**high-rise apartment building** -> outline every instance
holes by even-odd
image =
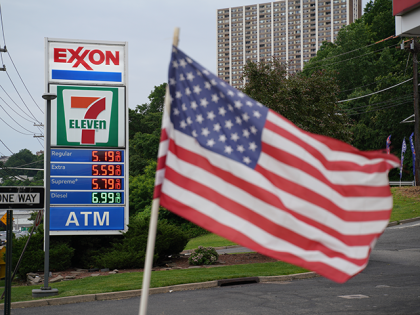
[[[248,59],[256,62],[277,55],[282,61],[287,62],[289,71],[297,71],[303,69],[303,64],[316,54],[323,41],[334,42],[340,28],[351,23],[360,17],[362,13],[362,0],[297,0],[291,1],[282,0],[278,1],[221,9],[217,10],[218,54],[218,76],[237,88],[244,84],[240,79],[244,64]]]

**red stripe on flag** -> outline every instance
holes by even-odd
[[[306,173],[324,183],[343,196],[348,197],[356,196],[373,197],[388,197],[392,195],[390,191],[389,185],[383,186],[368,186],[346,185],[339,185],[331,183],[322,172],[315,167],[309,164],[305,161],[283,150],[281,150],[263,142],[262,145],[262,152],[281,162]],[[341,161],[336,163],[342,163]]]
[[[306,261],[299,257],[286,252],[279,252],[268,249],[260,245],[247,236],[228,226],[220,223],[188,206],[178,201],[163,193],[162,192],[160,202],[163,207],[170,208],[172,212],[191,221],[196,224],[210,231],[241,245],[256,251],[264,255],[296,265],[308,269],[312,270],[323,276],[339,283],[343,283],[352,277],[345,273],[331,266],[321,262]]]
[[[326,197],[315,192],[307,188],[281,177],[258,165],[254,169],[270,181],[273,185],[282,190],[299,198],[325,209],[334,214],[342,212],[342,219],[348,221],[361,221],[358,217],[362,215],[365,221],[384,220],[388,220],[393,209],[377,211],[345,211]]]
[[[158,158],[157,165],[157,169],[155,170],[160,170],[164,168],[165,168],[166,158],[166,153],[165,155]]]
[[[161,192],[162,184],[158,184],[160,185],[156,185],[154,188],[153,198],[155,199],[160,197],[161,196]]]
[[[237,177],[231,173],[223,170],[209,163],[207,159],[195,153],[176,145],[171,138],[169,145],[169,150],[180,159],[203,169],[225,181],[247,192],[251,195],[273,206],[293,214],[293,210],[289,209],[280,201],[279,197],[272,193]],[[335,205],[330,208],[325,208],[331,213],[345,221],[352,222],[359,222],[377,220],[388,220],[390,215],[391,210],[375,211],[346,211]],[[298,197],[315,205],[322,204],[330,205],[332,203],[324,198],[317,198],[317,200],[311,200],[301,192],[303,188],[306,193],[306,188],[299,186],[293,186],[299,189],[301,194]],[[286,187],[284,188],[290,191],[296,196],[298,191],[292,191]],[[282,188],[286,184],[281,184]],[[264,169],[258,168],[262,171]]]
[[[304,141],[294,135],[288,131],[267,120],[265,126],[265,128],[270,130],[276,133],[300,146],[317,159],[323,164],[325,168],[331,171],[357,171],[367,173],[384,172],[395,167],[391,165],[392,164],[379,162],[375,164],[360,165],[352,162],[344,161],[337,162],[335,161],[329,161],[317,150]],[[368,159],[376,159],[392,160],[399,163],[399,159],[391,155],[382,154],[377,152],[362,152],[340,141],[330,138],[326,139],[339,143],[341,145],[336,147],[329,145],[323,141],[321,142],[326,145],[332,150],[338,152],[338,151],[356,154],[357,155],[362,156]],[[306,133],[311,137],[318,140],[318,139],[314,134]]]
[[[171,168],[167,166],[165,173],[165,178],[169,180],[176,185],[184,189],[200,196],[204,198],[235,215],[247,221],[274,236],[307,251],[318,251],[329,257],[338,257],[351,262],[356,265],[361,266],[366,263],[367,257],[363,259],[357,259],[351,258],[339,252],[333,250],[325,246],[321,243],[310,239],[289,229],[279,225],[244,206],[230,199],[210,188],[182,175]],[[369,246],[373,239],[371,239],[363,245]],[[343,236],[350,238],[353,236]],[[206,210],[211,211],[211,209]]]

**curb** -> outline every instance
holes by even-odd
[[[244,247],[240,245],[232,245],[230,246],[214,247],[212,247],[216,250],[226,249],[233,248]],[[180,253],[180,254],[184,254],[193,252],[195,250],[193,249],[189,250],[185,250]]]
[[[49,299],[36,300],[32,301],[16,302],[11,303],[11,309],[38,307],[52,305],[60,305],[109,300],[118,300],[141,296],[142,289],[134,290],[115,292],[92,294],[66,297]],[[156,294],[169,293],[181,291],[204,289],[218,287],[218,280],[204,282],[184,284],[164,287],[152,288],[149,289],[149,295]],[[320,276],[314,272],[308,272],[306,273],[278,276],[269,276],[253,277],[259,279],[259,282],[264,283],[269,283],[312,278]],[[0,304],[0,310],[4,310],[4,304]]]
[[[417,221],[420,221],[420,217],[417,217],[413,218],[397,221],[390,222],[387,226],[388,227],[390,227],[402,224],[409,223]]]

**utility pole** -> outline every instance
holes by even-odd
[[[413,77],[414,111],[415,122],[414,131],[414,145],[416,154],[415,169],[415,178],[416,186],[420,186],[420,135],[419,131],[420,125],[419,106],[418,77],[418,60],[417,56],[420,51],[420,45],[414,38],[410,46],[410,50],[413,55]]]

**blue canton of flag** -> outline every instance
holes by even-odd
[[[174,47],[169,72],[169,85],[171,100],[171,111],[170,116],[176,130],[194,137],[202,147],[239,162],[252,168],[256,167],[261,151],[261,138],[262,130],[265,124],[268,109],[243,93],[235,89],[191,59],[181,51]]]

